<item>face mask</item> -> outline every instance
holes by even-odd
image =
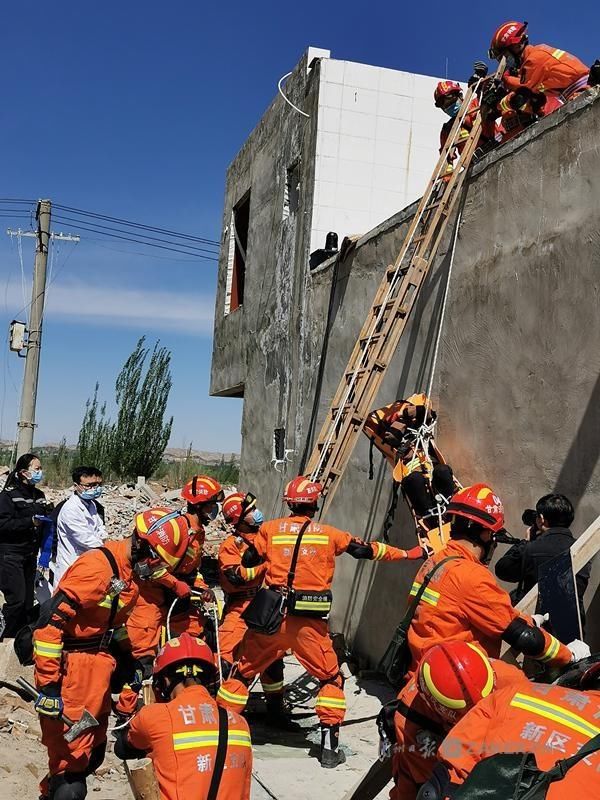
[[[28,480],[30,484],[34,485],[40,483],[43,479],[43,471],[40,469],[31,471]]]
[[[450,118],[454,118],[457,115],[461,105],[461,101],[457,100],[454,104],[448,107],[443,109],[444,113],[446,113]]]
[[[519,65],[519,61],[516,55],[511,52],[506,52],[506,69],[510,71],[516,70]]]
[[[264,520],[264,515],[260,509],[255,509],[252,514],[252,524],[258,528],[263,524]]]
[[[94,500],[98,498],[102,495],[103,487],[101,486],[97,486],[85,490],[79,493],[79,496],[84,500]]]

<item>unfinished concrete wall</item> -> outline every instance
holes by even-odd
[[[600,397],[600,317],[598,307],[600,252],[600,104],[597,92],[585,95],[488,157],[474,171],[469,184],[456,251],[433,394],[440,411],[439,442],[463,482],[488,481],[505,501],[508,527],[519,533],[521,511],[543,493],[557,489],[571,495],[578,509],[574,531],[579,534],[600,511],[600,426],[597,401]],[[263,315],[254,317],[245,337],[253,349],[245,376],[244,444],[242,454],[242,486],[256,492],[266,513],[279,514],[281,487],[305,462],[308,438],[318,431],[383,272],[398,252],[412,209],[406,209],[358,241],[345,258],[328,262],[312,274],[297,251],[293,296],[280,283],[273,287]],[[344,556],[338,561],[332,628],[344,632],[360,656],[375,664],[402,614],[412,573],[409,565],[363,564]],[[378,406],[427,387],[449,261],[443,250],[434,271],[429,275],[378,398]],[[375,456],[375,480],[369,483],[367,438],[357,446],[328,515],[328,521],[370,539],[379,537],[391,490],[390,470]],[[288,430],[288,446],[297,450],[284,475],[269,469],[272,421],[276,416]],[[414,529],[403,509],[391,534],[395,544],[414,543]],[[278,321],[282,302],[289,317],[285,325]]]

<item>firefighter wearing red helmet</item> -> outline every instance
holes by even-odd
[[[445,146],[463,101],[463,90],[459,83],[449,80],[439,81],[434,91],[434,100],[435,106],[441,109],[449,118],[442,127],[440,133],[440,153]],[[469,108],[462,121],[458,135],[456,147],[453,153],[449,154],[449,162],[443,179],[448,181],[453,171],[453,162],[463,150],[477,116],[479,105],[478,99],[475,95],[470,101]]]
[[[86,777],[102,764],[106,744],[106,734],[111,698],[111,679],[119,661],[123,660],[128,672],[125,678],[134,691],[140,687],[147,666],[135,640],[130,641],[130,658],[123,658],[121,647],[126,621],[138,598],[140,584],[173,569],[185,552],[189,527],[187,519],[178,512],[162,508],[154,508],[137,515],[132,536],[122,541],[110,541],[102,548],[90,550],[79,557],[63,575],[52,597],[44,607],[39,625],[33,632],[35,683],[40,693],[35,705],[41,715],[42,743],[48,748],[49,774],[40,787],[42,795],[52,800],[83,800],[86,793]],[[63,713],[78,720],[84,707],[100,722],[69,744],[64,738],[65,727],[59,716]]]
[[[547,115],[589,87],[588,83],[590,70],[580,59],[559,48],[543,44],[530,46],[526,31],[528,22],[509,21],[501,25],[494,34],[491,41],[489,55],[497,61],[506,56],[507,68],[503,77],[503,84],[511,94],[508,102],[516,110],[529,103],[543,115]]]
[[[419,800],[444,800],[448,798],[487,796],[491,787],[495,788],[494,797],[533,797],[557,800],[581,797],[590,798],[600,796],[600,759],[593,740],[600,735],[598,711],[600,707],[600,694],[598,683],[592,679],[590,686],[565,684],[562,675],[556,685],[528,682],[518,685],[499,686],[470,709],[466,708],[440,745],[430,776],[418,793]],[[552,781],[538,783],[530,765],[543,772],[553,769]],[[504,754],[511,754],[514,763],[522,759],[518,775],[512,774]],[[474,771],[478,764],[487,761],[484,773]],[[586,754],[583,749],[587,744],[590,748]]]
[[[292,650],[304,668],[321,682],[315,709],[321,724],[321,763],[323,767],[335,767],[346,759],[339,747],[339,727],[344,718],[346,708],[342,677],[329,634],[326,620],[331,606],[331,585],[337,556],[347,553],[355,558],[382,561],[399,561],[409,558],[423,558],[423,549],[418,547],[409,552],[377,542],[366,542],[331,526],[313,521],[322,491],[321,484],[299,475],[288,483],[283,496],[291,515],[262,524],[253,542],[241,559],[244,567],[265,566],[265,584],[281,594],[285,615],[280,630],[271,636],[250,629],[241,645],[239,658],[229,678],[219,689],[218,701],[230,708],[241,710],[246,706],[251,679],[288,650]],[[298,553],[295,571],[290,578],[294,550]]]
[[[227,496],[223,502],[222,511],[225,521],[231,528],[231,533],[221,544],[218,556],[220,581],[225,597],[225,604],[222,621],[219,627],[219,635],[221,658],[231,667],[234,663],[238,647],[247,631],[247,626],[242,615],[262,584],[267,567],[264,563],[253,567],[245,567],[242,562],[245,553],[252,544],[264,519],[253,494],[237,492]],[[283,658],[278,658],[261,673],[261,681],[271,722],[286,722],[283,704],[284,684],[283,677],[284,667]]]
[[[447,641],[430,648],[420,662],[418,670],[401,692],[397,701],[387,707],[386,725],[383,729],[386,746],[393,741],[392,766],[394,785],[390,795],[391,800],[415,800],[419,788],[429,777],[435,763],[437,749],[444,737],[461,716],[496,689],[517,685],[528,685],[528,680],[520,668],[495,659],[490,659],[475,645],[460,641]],[[393,711],[393,730],[388,729]]]
[[[153,668],[153,686],[158,702],[144,707],[132,720],[128,729],[120,733],[115,744],[115,753],[122,759],[150,756],[163,800],[177,800],[184,798],[224,797],[228,800],[249,800],[252,766],[251,738],[246,721],[235,712],[226,712],[218,707],[211,693],[217,676],[212,652],[205,642],[184,633],[179,637],[168,641],[158,654]],[[211,786],[218,787],[214,794],[210,794]]]
[[[498,657],[502,640],[527,656],[546,663],[563,665],[581,657],[583,643],[576,641],[567,646],[537,626],[532,618],[521,614],[512,607],[510,596],[497,583],[488,567],[496,545],[496,535],[504,529],[504,510],[501,500],[488,485],[481,483],[461,489],[453,496],[446,512],[451,518],[450,542],[423,565],[417,574],[410,594],[415,594],[426,576],[441,560],[450,559],[434,573],[417,608],[408,632],[413,670],[428,648],[447,639],[455,639],[475,644],[491,657]]]

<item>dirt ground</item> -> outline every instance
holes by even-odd
[[[357,783],[377,756],[377,732],[374,719],[382,702],[389,698],[389,689],[375,681],[361,681],[349,675],[346,684],[348,714],[341,733],[341,740],[348,762],[334,770],[323,770],[316,757],[318,737],[318,721],[314,711],[314,697],[318,688],[314,680],[306,674],[291,656],[286,661],[286,679],[289,697],[298,729],[291,732],[272,729],[267,725],[261,691],[256,687],[249,706],[249,717],[254,745],[254,772],[252,800],[302,800],[316,796],[340,800]],[[39,783],[46,771],[46,753],[40,741],[40,726],[30,704],[1,688],[0,693],[0,800],[37,800]],[[103,766],[88,780],[90,800],[133,800],[122,765],[114,756],[111,746]],[[15,664],[14,658],[6,654],[7,644],[2,644],[0,668],[5,679],[11,680],[27,671]],[[387,797],[387,789],[379,797]]]

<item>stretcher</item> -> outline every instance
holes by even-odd
[[[435,492],[430,484],[435,466],[449,464],[435,443],[435,432],[437,421],[437,415],[425,393],[417,393],[371,412],[367,418],[363,431],[370,441],[370,480],[373,476],[372,456],[374,447],[383,454],[392,470],[393,482],[393,494],[384,525],[384,539],[388,542],[388,535],[397,505],[398,493],[401,492],[414,520],[418,541],[430,551],[437,552],[443,548],[449,539],[450,524],[443,517],[451,497]],[[436,502],[427,514],[418,514],[402,485],[403,480],[414,472],[423,475]],[[453,492],[461,488],[461,484],[453,477]]]

